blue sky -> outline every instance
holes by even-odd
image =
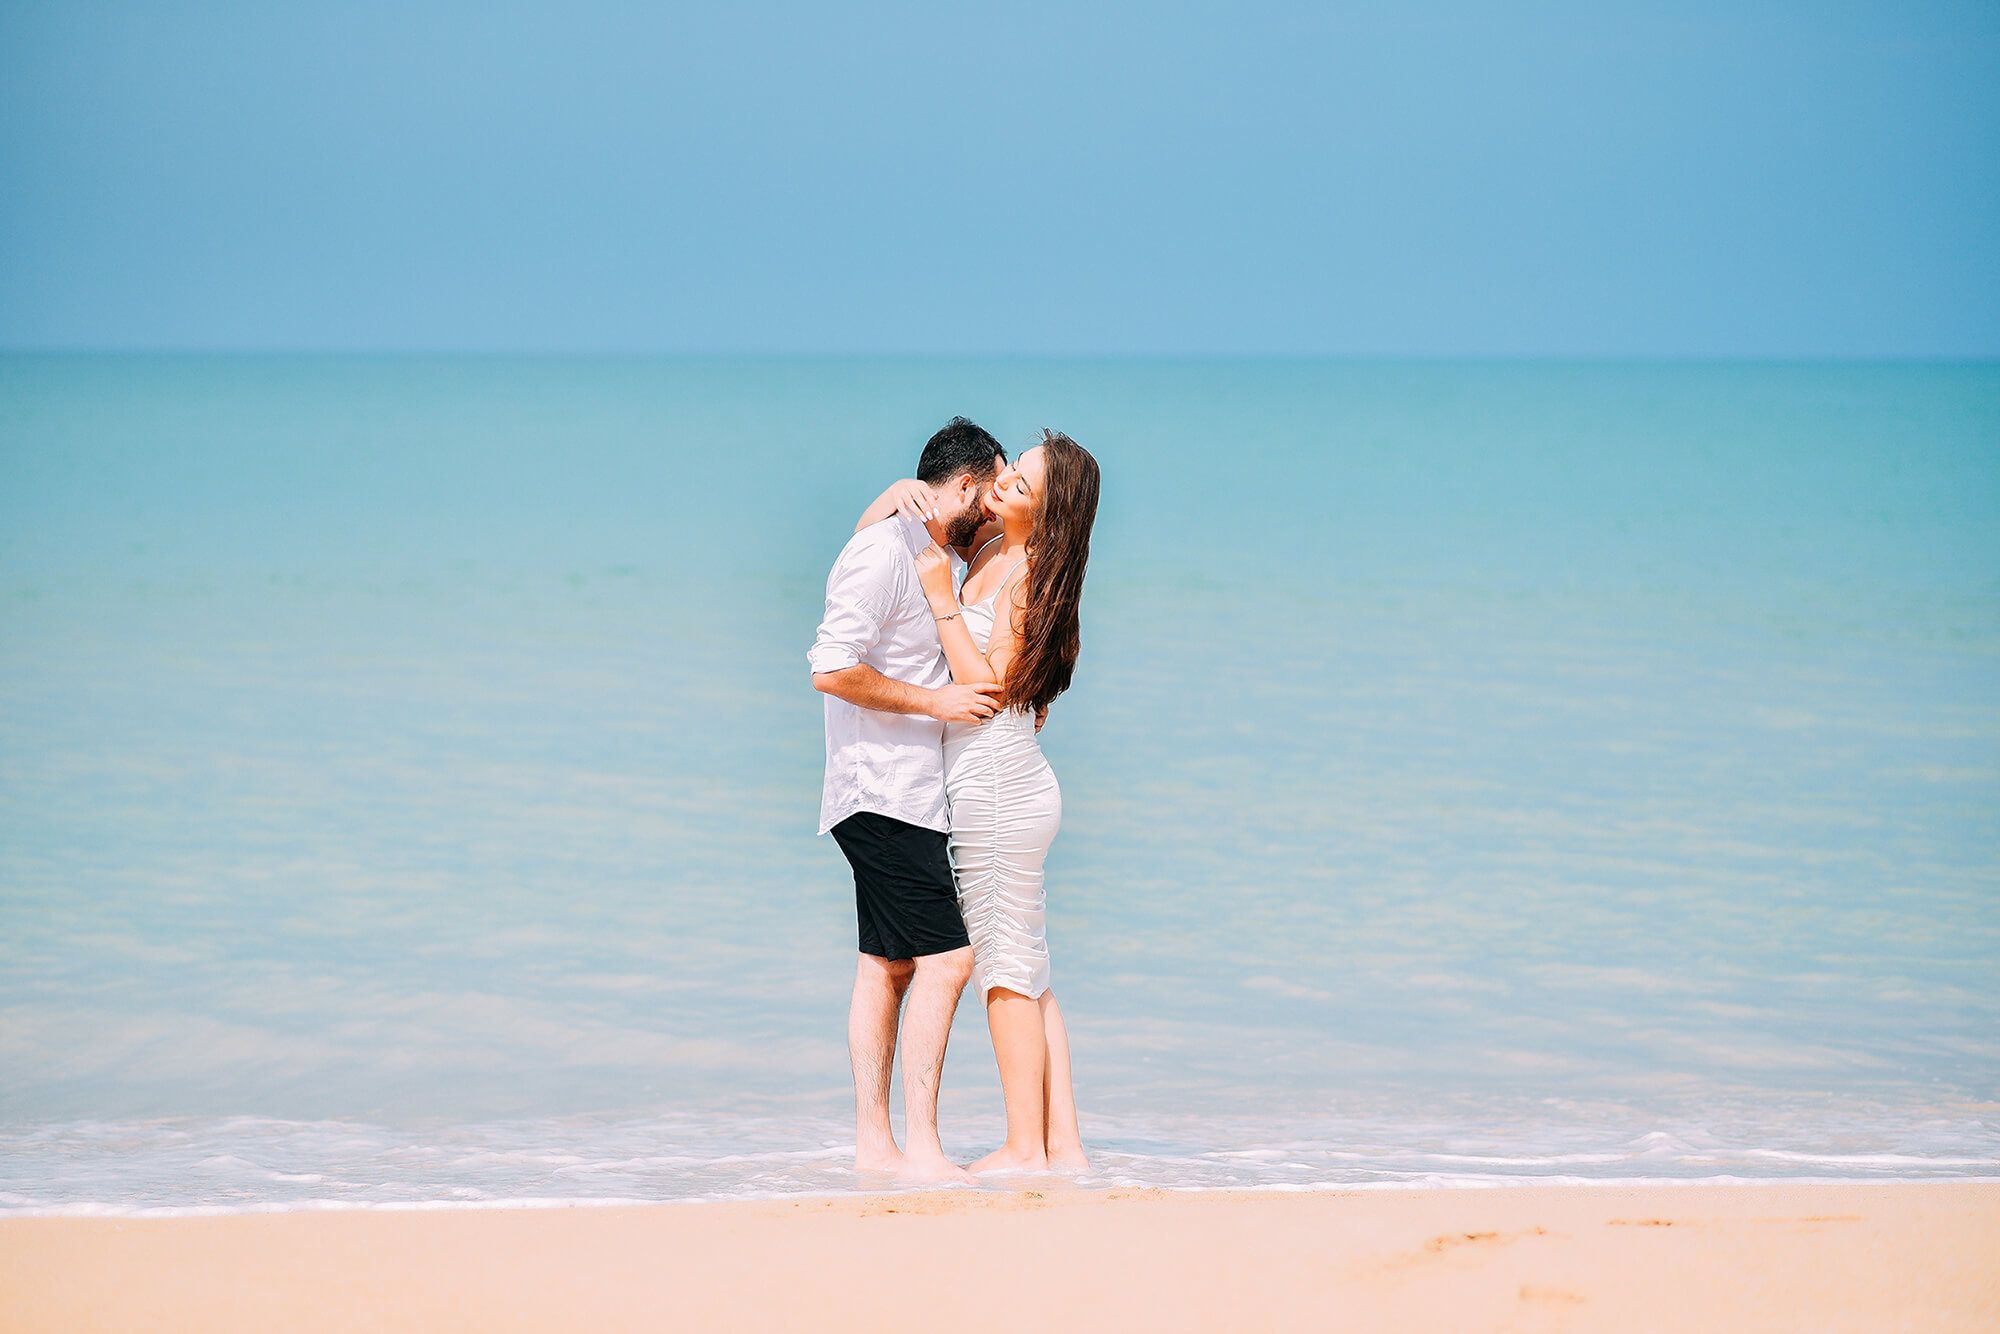
[[[0,346],[19,348],[358,349],[691,352],[1586,356],[2000,356],[2000,5],[1771,4],[993,5],[271,4],[10,0],[0,11]]]

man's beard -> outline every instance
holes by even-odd
[[[945,522],[944,527],[947,544],[956,547],[964,547],[973,541],[986,518],[983,504],[976,499]]]

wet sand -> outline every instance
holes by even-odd
[[[2000,1330],[2000,1184],[1928,1184],[1587,1187],[1298,1194],[1048,1190],[1010,1194],[961,1192],[635,1207],[303,1212],[153,1219],[0,1219],[0,1330],[17,1331],[732,1330],[1034,1329],[1475,1331]]]

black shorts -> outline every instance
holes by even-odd
[[[945,834],[864,810],[846,818],[830,830],[854,871],[860,953],[892,960],[904,960],[968,947],[970,943],[956,897]]]

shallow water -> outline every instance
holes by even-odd
[[[1067,810],[1049,869],[1055,977],[1077,1039],[1079,1097],[1103,1182],[1288,1186],[1560,1179],[2000,1176],[2000,367],[4,358],[0,370],[0,1207],[20,1210],[712,1196],[842,1188],[851,901],[837,849],[815,837],[820,709],[803,673],[824,572],[858,509],[953,411],[974,414],[1016,448],[1044,423],[1070,430],[1107,469],[1078,681],[1044,734]],[[999,1139],[998,1097],[981,1018],[963,1010],[947,1070],[946,1147],[969,1157]]]

